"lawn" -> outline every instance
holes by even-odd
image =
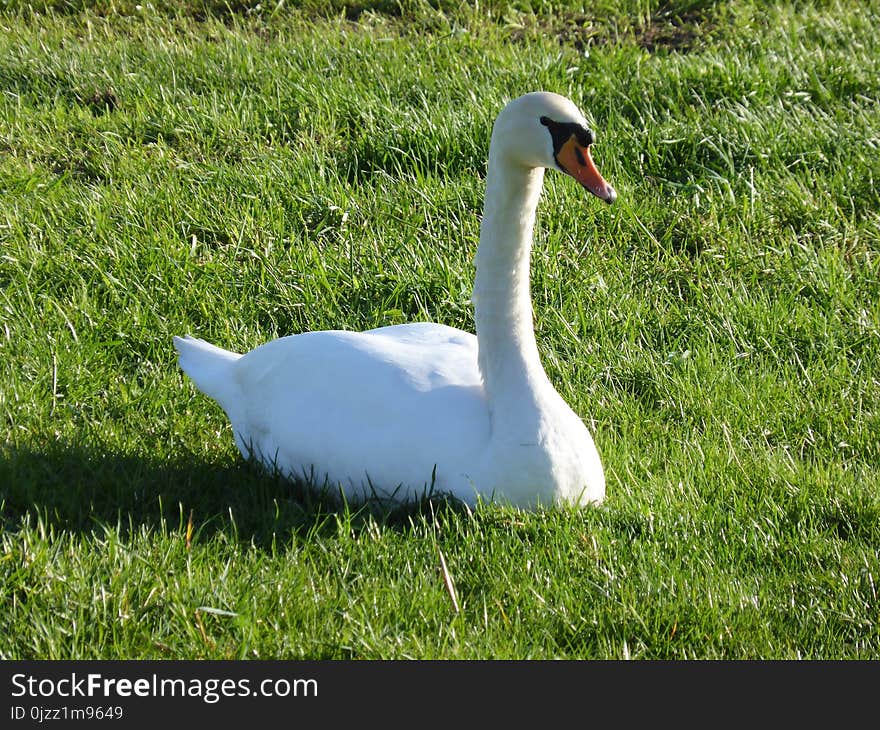
[[[880,2],[634,1],[619,2],[434,2],[150,3],[4,2],[0,30],[0,659],[166,658],[880,658],[880,20]],[[240,459],[224,414],[178,370],[171,336],[189,333],[241,352],[282,334],[431,320],[473,331],[470,293],[492,119],[507,99],[534,89],[556,90],[577,102],[596,129],[595,161],[620,195],[613,207],[587,198],[572,180],[550,173],[540,208],[531,268],[536,331],[545,368],[558,390],[590,426],[605,465],[608,497],[602,508],[522,511],[492,504],[470,511],[436,498],[404,509],[347,504],[266,473]]]

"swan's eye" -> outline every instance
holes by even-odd
[[[572,138],[582,147],[589,147],[595,140],[593,132],[589,129],[579,124],[570,122],[557,122],[543,115],[540,119],[541,124],[547,127],[551,135],[553,144],[554,154],[558,155],[560,151]]]

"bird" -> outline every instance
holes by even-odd
[[[596,137],[577,105],[560,94],[538,90],[510,100],[496,116],[490,139],[483,208],[472,293],[475,334],[438,323],[412,322],[362,331],[333,330],[309,331],[277,338],[241,355],[190,336],[174,337],[179,365],[202,393],[215,400],[226,413],[240,454],[290,478],[339,489],[344,500],[406,503],[441,494],[474,506],[491,502],[528,510],[561,505],[599,505],[606,495],[603,465],[590,431],[553,386],[542,365],[535,336],[530,288],[530,260],[536,211],[547,168],[565,173],[599,199],[612,204],[618,195],[597,169],[590,152]]]

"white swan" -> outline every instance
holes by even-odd
[[[194,338],[174,338],[180,365],[201,391],[217,401],[229,417],[238,448],[245,457],[253,457],[291,477],[304,477],[342,489],[348,498],[390,497],[402,501],[419,497],[429,491],[450,493],[472,505],[480,498],[529,507],[565,502],[581,504],[602,502],[605,492],[603,467],[589,431],[553,387],[541,365],[533,330],[529,267],[535,211],[542,188],[544,168],[556,168],[571,175],[588,190],[610,204],[617,195],[596,170],[589,153],[594,137],[580,111],[566,97],[537,91],[513,100],[498,114],[491,137],[485,199],[473,294],[476,336],[441,324],[417,323],[385,327],[364,332],[318,331],[279,338],[240,356]]]

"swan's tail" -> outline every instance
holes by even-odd
[[[200,391],[217,401],[225,410],[237,386],[232,376],[231,367],[242,355],[222,349],[198,338],[174,336],[174,344],[179,354],[179,365],[194,382]]]

